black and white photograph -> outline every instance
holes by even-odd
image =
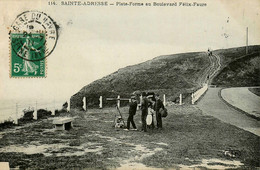
[[[0,170],[49,169],[69,170],[74,169],[144,170],[235,169],[260,169],[260,0],[254,0],[99,0],[0,0],[0,153]]]

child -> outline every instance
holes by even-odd
[[[154,114],[155,116],[154,112],[155,113],[153,109],[154,107],[154,102],[153,100],[154,96],[150,95],[152,96],[148,96],[149,103],[148,106],[148,113],[146,121],[147,121],[148,128],[150,128],[154,129],[155,125],[154,124]]]

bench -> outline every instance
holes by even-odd
[[[10,170],[9,162],[0,162],[0,164],[1,170]]]
[[[73,123],[72,123],[74,119],[73,118],[69,118],[68,117],[64,118],[60,118],[56,119],[53,120],[53,124],[55,124],[55,129],[58,130],[68,130],[72,128],[73,127]]]

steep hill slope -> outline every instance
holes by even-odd
[[[245,53],[246,49],[245,45],[244,47],[233,48],[225,49],[215,50],[214,53],[220,55],[222,58],[222,66],[225,67],[231,62],[239,58],[246,56]],[[249,54],[256,53],[260,52],[260,45],[256,45],[252,46],[249,46]]]
[[[111,97],[117,97],[118,94],[122,97],[129,97],[131,93],[137,90],[144,91],[153,91],[162,94],[166,94],[168,100],[175,101],[181,92],[183,95],[185,103],[186,102],[190,101],[190,94],[200,87],[205,81],[207,76],[212,69],[212,65],[215,65],[205,52],[195,52],[193,53],[186,53],[167,55],[160,56],[148,61],[135,65],[123,68],[101,79],[95,81],[84,87],[77,93],[71,97],[71,108],[82,107],[82,98],[86,96],[88,105],[89,107],[98,106],[99,100],[99,96],[103,96],[105,106],[106,106],[112,103],[107,101],[104,98]],[[212,51],[221,57],[221,72],[231,63],[245,54],[245,47],[239,47],[241,48],[236,48]],[[249,50],[253,53],[259,52],[260,46],[251,46]],[[212,84],[218,84],[217,79],[213,79]],[[220,75],[222,73],[216,73]]]
[[[219,86],[230,87],[240,87],[255,86],[259,86],[260,84],[260,49],[259,51],[255,51],[251,54],[247,55],[237,58],[229,63],[228,62],[227,66],[222,69],[217,76],[215,76],[211,84],[215,84]]]
[[[101,94],[103,98],[110,97],[115,97],[119,95],[123,97],[129,97],[130,94],[137,90],[144,91],[152,91],[157,92],[163,94],[167,94],[168,99],[173,100],[181,93],[184,93],[184,97],[195,89],[200,87],[199,81],[205,69],[209,67],[210,62],[208,57],[205,52],[196,52],[192,53],[185,53],[181,54],[169,55],[160,56],[148,61],[132,66],[128,66],[117,71],[84,87],[76,94],[71,98],[71,103],[72,107],[82,107],[82,97],[86,95],[88,102],[88,106],[98,105],[99,101],[98,99]]]

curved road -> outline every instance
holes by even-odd
[[[240,112],[229,106],[221,99],[219,95],[221,88],[209,88],[205,95],[198,103],[198,107],[202,110],[203,114],[210,115],[221,120],[222,121],[233,125],[250,132],[258,136],[260,136],[260,122],[255,119],[245,115]]]
[[[260,118],[260,97],[256,95],[248,90],[248,87],[238,87],[234,88],[227,88],[222,90],[221,93],[222,98],[226,101],[233,106],[238,108],[258,118]]]

